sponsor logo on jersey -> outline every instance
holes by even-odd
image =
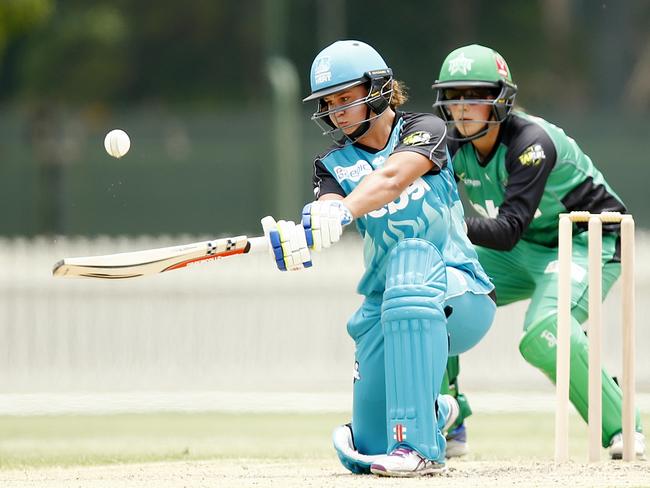
[[[474,187],[472,188],[480,187],[482,184],[480,180],[473,179],[467,178],[461,176],[461,180],[463,184],[469,187]]]
[[[380,155],[373,159],[371,163],[373,167],[373,168],[378,169],[382,167],[386,159],[383,155]]]
[[[527,148],[518,158],[521,164],[525,166],[536,166],[540,164],[545,157],[544,150],[540,144],[534,144]]]
[[[464,53],[461,52],[456,58],[450,60],[448,69],[451,76],[457,73],[461,73],[463,75],[467,75],[470,70],[471,72],[471,67],[474,60],[470,58],[465,57]]]
[[[413,146],[426,144],[430,142],[431,137],[431,133],[424,131],[418,131],[407,135],[402,139],[402,143],[405,145]]]
[[[387,214],[391,215],[400,210],[406,208],[411,201],[415,201],[423,198],[426,192],[431,190],[431,188],[422,178],[418,178],[402,192],[399,198],[392,202],[390,202],[381,208],[370,212],[367,215],[374,218],[380,218]]]
[[[327,82],[331,80],[330,56],[325,56],[318,59],[315,66],[314,71],[315,82],[319,84]]]
[[[372,166],[365,160],[358,160],[356,164],[347,167],[339,166],[334,167],[334,173],[338,181],[341,182],[345,180],[349,180],[354,182],[358,182],[361,178],[367,174],[371,173],[373,170]]]

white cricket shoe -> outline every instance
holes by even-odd
[[[381,456],[373,462],[370,468],[371,473],[381,476],[396,477],[414,477],[440,474],[446,471],[445,464],[424,458],[416,451],[406,446],[402,446],[395,449],[388,455]]]
[[[621,432],[613,436],[609,446],[610,459],[622,459],[623,451],[623,437]],[[635,432],[634,441],[634,451],[638,460],[646,460],[645,451],[645,437],[643,433],[639,432]]]
[[[461,457],[469,453],[469,447],[467,439],[467,433],[465,425],[462,424],[445,434],[447,443],[446,448],[446,458]]]

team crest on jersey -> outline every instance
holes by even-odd
[[[527,148],[518,158],[520,162],[523,166],[538,166],[545,158],[545,154],[543,149],[540,144],[534,144]]]
[[[430,132],[422,131],[418,131],[407,135],[403,138],[402,143],[405,145],[414,146],[421,145],[429,143],[431,136]]]
[[[346,180],[357,182],[364,176],[372,172],[373,170],[372,166],[365,160],[358,160],[356,164],[347,167],[341,166],[336,166],[333,170],[335,175],[339,182]]]
[[[467,75],[469,71],[471,71],[472,64],[474,61],[473,59],[465,57],[464,53],[461,52],[457,57],[449,61],[449,74],[453,75],[457,73],[461,73],[463,75]]]
[[[316,60],[314,71],[315,82],[319,84],[327,82],[331,80],[330,56],[325,56]]]

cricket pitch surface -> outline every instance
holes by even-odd
[[[0,485],[6,488],[46,488],[81,487],[97,488],[146,487],[170,488],[193,487],[222,487],[226,488],[257,487],[291,488],[296,487],[361,488],[383,486],[443,486],[447,488],[464,487],[600,487],[650,487],[650,462],[625,463],[609,461],[592,464],[569,463],[556,467],[552,462],[510,461],[470,461],[456,460],[449,462],[447,474],[428,477],[407,479],[381,478],[369,475],[353,475],[344,470],[336,460],[301,460],[297,462],[271,462],[267,460],[237,459],[209,461],[185,461],[156,463],[16,470],[0,472]]]

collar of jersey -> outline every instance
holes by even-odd
[[[379,149],[373,148],[370,147],[358,142],[353,143],[354,146],[368,153],[375,154],[384,150],[385,150],[391,139],[390,135],[384,147]],[[392,125],[391,130],[391,135],[398,122],[403,116],[403,112],[394,109],[395,115]]]

